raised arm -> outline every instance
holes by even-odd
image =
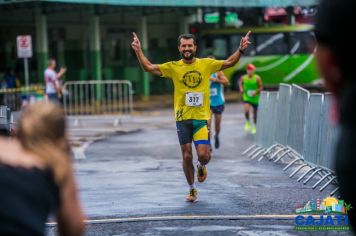
[[[133,40],[131,44],[131,46],[133,49],[135,53],[140,64],[144,71],[149,72],[155,75],[161,76],[162,74],[157,64],[152,64],[145,56],[142,50],[139,38],[138,37],[134,31],[133,34]]]
[[[257,77],[257,83],[258,85],[257,94],[261,94],[260,93],[263,89],[263,85],[262,81],[260,77]]]
[[[237,63],[244,52],[245,49],[248,48],[248,47],[250,43],[249,38],[250,33],[251,35],[251,31],[247,31],[249,32],[241,39],[239,48],[227,59],[224,62],[222,66],[221,70],[234,66]]]
[[[242,94],[244,92],[243,87],[243,76],[241,76],[241,78],[239,80],[239,89]]]
[[[67,69],[65,68],[67,67],[61,67],[59,72],[58,72],[56,76],[57,78],[58,79],[59,79],[63,76]]]
[[[216,82],[217,82],[224,85],[224,86],[228,86],[229,85],[229,81],[225,75],[222,71],[218,71],[217,73],[217,77]]]

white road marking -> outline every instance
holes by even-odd
[[[87,220],[84,222],[88,224],[103,223],[118,223],[135,222],[158,221],[162,221],[185,220],[294,220],[297,215],[287,215],[271,214],[269,215],[183,215],[161,216],[147,216],[139,217],[115,218],[97,219]],[[50,222],[45,224],[48,226],[53,226],[57,224],[56,222]]]

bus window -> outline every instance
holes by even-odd
[[[215,38],[212,43],[213,49],[213,55],[218,58],[226,58],[228,56],[227,47],[227,40],[224,38]]]
[[[313,32],[294,32],[289,34],[290,40],[290,47],[289,45],[290,50],[290,54],[303,54],[312,53],[314,48],[315,42],[315,38]]]
[[[234,35],[230,37],[230,54],[234,53],[239,47],[241,39],[244,35]],[[251,42],[250,46],[246,49],[245,54],[247,56],[254,56],[256,53],[256,46],[255,37],[252,33],[249,38],[250,43]]]
[[[256,53],[259,55],[273,55],[284,54],[288,53],[287,48],[288,50],[287,38],[286,40],[285,34],[281,33],[278,33],[274,34],[259,34],[255,37],[257,37],[257,44]]]

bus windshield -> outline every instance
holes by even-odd
[[[306,32],[295,32],[263,33],[252,34],[250,37],[251,44],[244,54],[247,56],[269,55],[302,54],[307,54],[312,53],[314,39],[314,35],[312,31],[308,31]],[[231,35],[207,35],[200,39],[200,51],[202,55],[212,54],[220,59],[224,59],[237,50],[241,39],[245,34],[233,34]]]

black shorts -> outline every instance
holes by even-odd
[[[224,111],[224,105],[220,105],[218,106],[210,106],[210,110],[211,108],[212,113],[217,114],[222,114]]]
[[[185,120],[181,121],[176,121],[177,132],[180,144],[181,145],[194,142],[195,145],[203,144],[210,145],[210,137],[207,125],[207,121],[205,120]]]
[[[257,110],[258,108],[258,104],[255,104],[251,102],[247,101],[242,101],[245,103],[250,105],[255,109]]]

